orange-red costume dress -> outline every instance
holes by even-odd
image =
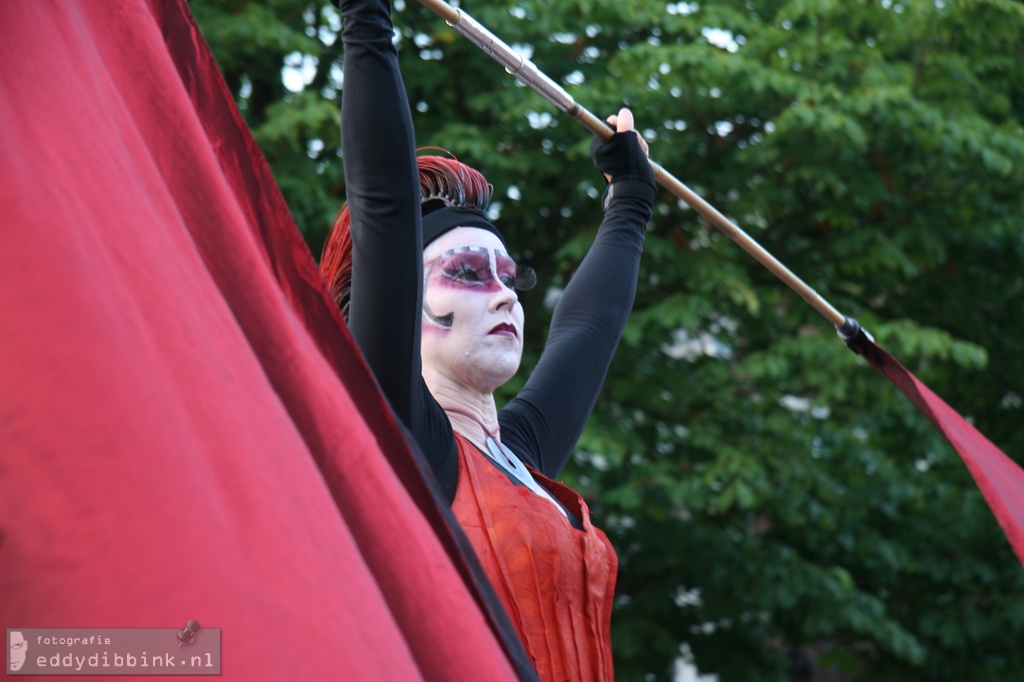
[[[542,682],[610,681],[614,679],[610,635],[611,612],[618,562],[614,549],[604,533],[591,524],[588,509],[582,497],[568,487],[531,470],[534,477],[583,523],[580,531],[552,503],[523,486],[514,484],[462,435],[456,434],[459,459],[458,485],[453,509],[526,647]]]

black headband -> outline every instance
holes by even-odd
[[[457,227],[472,227],[486,230],[497,236],[504,246],[504,240],[498,228],[480,211],[476,209],[452,207],[446,206],[430,212],[423,216],[422,220],[423,248],[445,233]]]

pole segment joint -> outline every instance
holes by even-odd
[[[501,64],[509,74],[514,76],[522,82],[538,91],[543,97],[567,114],[574,115],[578,106],[572,97],[565,90],[537,68],[532,62],[511,48],[471,17],[460,10],[456,10],[458,16],[454,21],[446,18],[446,22]]]

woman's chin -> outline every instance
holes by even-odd
[[[477,385],[481,392],[492,393],[513,378],[519,369],[521,357],[518,353],[509,353],[490,358],[488,364],[476,368],[471,371]]]

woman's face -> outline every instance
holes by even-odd
[[[514,375],[521,361],[524,314],[513,286],[516,269],[497,236],[481,228],[460,227],[449,231],[431,243],[424,252],[424,294],[421,349],[424,366],[461,386],[490,393]]]

